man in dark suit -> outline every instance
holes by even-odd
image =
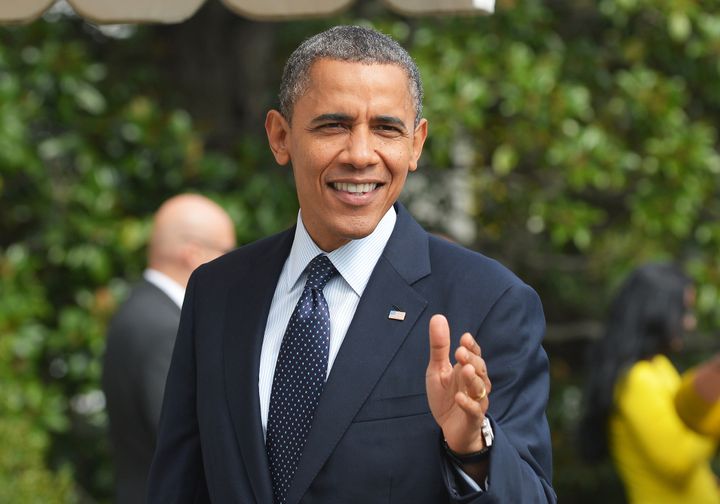
[[[197,266],[215,258],[235,245],[234,227],[228,215],[215,203],[200,195],[185,194],[171,198],[162,205],[155,215],[148,254],[148,266],[141,281],[133,288],[128,298],[120,307],[109,326],[104,362],[102,382],[107,401],[116,477],[116,502],[131,504],[143,502],[145,498],[147,477],[154,450],[165,382],[180,318],[180,312],[188,277]]]
[[[241,248],[198,269],[190,280],[169,376],[148,496],[151,503],[410,503],[555,502],[551,482],[551,449],[545,410],[548,394],[548,362],[541,345],[544,328],[543,310],[535,292],[497,262],[426,233],[397,201],[408,173],[415,170],[428,131],[421,114],[422,88],[415,63],[395,41],[373,30],[359,27],[336,27],[305,41],[291,56],[285,68],[280,93],[280,111],[270,110],[265,123],[269,144],[279,165],[292,165],[301,210],[295,228]]]

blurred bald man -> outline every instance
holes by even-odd
[[[235,231],[230,217],[220,206],[205,197],[193,194],[182,194],[167,200],[155,214],[148,252],[148,267],[143,274],[143,279],[133,288],[129,297],[120,307],[109,325],[102,381],[107,401],[116,478],[116,502],[120,504],[135,504],[145,502],[146,482],[153,454],[165,383],[179,322],[184,293],[190,275],[194,269],[235,247]]]

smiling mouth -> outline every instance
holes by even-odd
[[[331,183],[332,187],[336,190],[350,193],[355,194],[364,194],[372,191],[376,189],[379,184],[375,183],[365,183],[361,184],[349,183],[344,182],[342,183]]]

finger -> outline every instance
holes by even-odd
[[[486,399],[489,391],[488,383],[482,378],[477,375],[475,369],[472,365],[466,364],[468,365],[463,366],[461,372],[461,376],[463,388],[465,390],[469,397],[477,401],[482,401]]]
[[[465,348],[466,348],[472,353],[478,356],[481,356],[481,349],[473,337],[470,333],[466,332],[462,336],[460,340],[460,345]]]
[[[455,396],[455,402],[463,411],[471,417],[477,420],[478,423],[481,423],[485,415],[485,410],[479,401],[474,400],[466,394],[459,391]]]
[[[450,332],[449,325],[446,318],[443,315],[437,314],[431,318],[429,325],[430,351],[430,358],[429,367],[445,368],[449,367],[450,341]]]
[[[455,357],[458,363],[462,365],[471,364],[475,369],[475,374],[483,380],[484,387],[481,392],[484,390],[485,394],[490,394],[491,382],[487,370],[486,362],[481,357],[482,353],[480,347],[470,333],[466,332],[461,338],[460,342],[461,346],[459,346],[455,353]]]
[[[457,362],[462,365],[466,365],[468,364],[474,367],[476,375],[484,379],[488,377],[486,363],[481,357],[471,352],[466,348],[461,346],[456,349],[455,356]]]

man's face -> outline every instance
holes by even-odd
[[[407,76],[399,66],[387,64],[367,64],[320,59],[311,66],[309,90],[295,103],[291,125],[276,111],[269,112],[266,123],[269,141],[277,162],[282,165],[291,161],[304,225],[321,250],[331,251],[354,239],[362,238],[370,234],[401,192],[409,171],[415,171],[427,133],[427,123],[424,119],[414,128],[415,111]]]

